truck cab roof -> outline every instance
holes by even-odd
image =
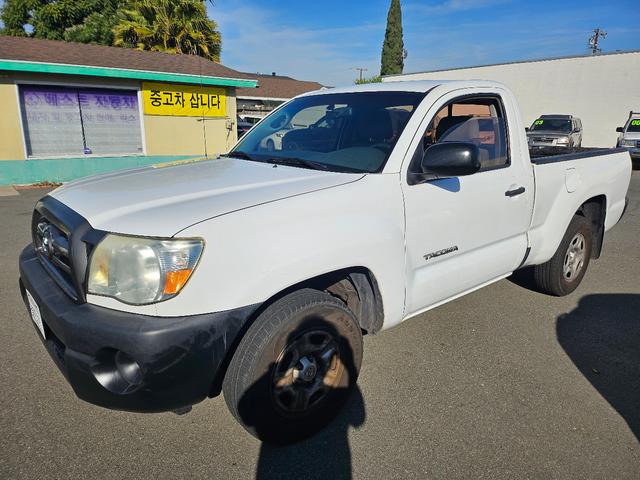
[[[544,114],[546,115],[542,115],[538,118],[543,119],[556,119],[571,120],[575,118],[577,118],[572,115],[562,114]]]
[[[443,85],[449,86],[451,90],[470,87],[495,87],[506,88],[503,84],[494,81],[478,80],[418,80],[408,81],[404,80],[402,81],[392,81],[330,88],[308,92],[299,96],[303,96],[340,93],[376,92],[387,91],[421,92],[426,93],[436,87]]]

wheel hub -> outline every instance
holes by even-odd
[[[308,383],[314,380],[318,371],[317,363],[313,357],[304,356],[300,360],[298,364],[293,371],[293,376],[294,380]]]
[[[581,233],[577,233],[570,242],[565,257],[563,267],[563,275],[566,281],[571,282],[578,276],[584,265],[586,250],[585,246],[586,242],[585,238]]]
[[[284,411],[289,414],[300,414],[321,403],[331,390],[338,382],[342,373],[343,369],[337,342],[329,332],[321,330],[312,330],[301,335],[287,344],[274,365],[271,391],[274,402]]]

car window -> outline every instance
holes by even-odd
[[[572,123],[570,120],[566,119],[541,118],[534,121],[530,129],[532,131],[545,131],[561,133],[571,133],[572,127]]]
[[[629,123],[626,130],[628,132],[640,132],[640,119],[634,119],[629,122]]]
[[[508,166],[509,161],[506,124],[502,102],[496,97],[482,98],[466,97],[444,106],[433,118],[423,134],[423,140],[414,154],[410,168],[410,173],[420,173],[420,163],[425,151],[433,144],[448,142],[465,142],[472,143],[478,147],[480,153],[481,171]]]
[[[426,94],[422,92],[381,91],[310,95],[297,98],[274,112],[247,134],[229,155],[235,154],[251,160],[273,162],[296,162],[297,166],[314,164],[334,171],[378,172],[382,169],[395,144],[415,109]]]

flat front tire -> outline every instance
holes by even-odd
[[[592,249],[592,227],[588,219],[580,215],[575,215],[571,221],[559,246],[553,257],[545,263],[534,267],[534,279],[537,289],[544,293],[556,296],[562,296],[567,295],[575,290],[581,282],[586,272],[590,260]]]
[[[231,361],[223,383],[224,398],[233,416],[251,434],[268,443],[285,444],[301,440],[312,435],[329,423],[338,412],[355,386],[362,359],[363,347],[361,330],[353,313],[339,300],[327,293],[311,289],[303,289],[290,294],[276,301],[262,312],[243,337]]]

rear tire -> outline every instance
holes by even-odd
[[[326,293],[310,289],[303,289],[281,298],[265,309],[247,331],[232,359],[223,382],[224,398],[231,413],[248,432],[267,443],[287,444],[309,437],[321,429],[335,417],[355,386],[362,359],[363,347],[361,330],[354,315],[341,301]]]
[[[589,264],[592,248],[592,235],[591,224],[588,219],[580,215],[575,215],[571,221],[563,238],[555,254],[548,262],[534,267],[534,281],[537,288],[541,292],[556,296],[564,296],[574,291],[582,281]]]

